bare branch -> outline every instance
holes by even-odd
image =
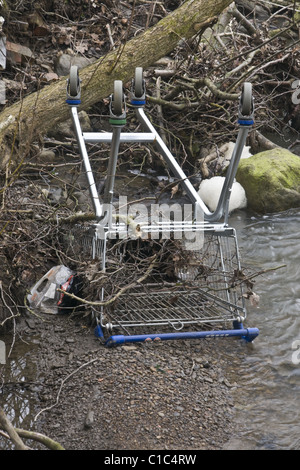
[[[30,450],[30,448],[25,445],[17,432],[10,421],[7,417],[2,408],[0,408],[0,426],[9,436],[11,440],[15,446],[16,450]]]

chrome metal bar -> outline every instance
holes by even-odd
[[[137,107],[136,110],[137,117],[139,121],[145,128],[155,136],[155,142],[172,172],[173,172],[174,176],[181,180],[182,187],[184,188],[191,200],[193,204],[197,204],[204,213],[205,214],[210,215],[210,212],[200,197],[196,190],[188,179],[186,175],[171,153],[158,133],[145,114],[142,107]]]
[[[115,179],[116,169],[119,151],[120,139],[121,131],[121,127],[114,126],[112,135],[112,139],[108,164],[107,175],[105,183],[103,199],[104,204],[108,207],[108,224],[110,228],[112,221],[112,205]]]
[[[111,204],[113,196],[114,185],[116,169],[117,161],[118,157],[120,140],[121,128],[119,127],[114,127],[112,135],[112,139],[108,164],[107,175],[104,191],[103,201],[107,204]]]
[[[136,133],[122,132],[120,135],[120,143],[151,143],[155,142],[156,138],[155,134],[149,133],[144,133],[140,132]],[[109,132],[100,133],[102,132],[92,133],[85,133],[84,131],[83,136],[85,143],[112,143],[113,133]]]
[[[240,126],[234,149],[232,155],[223,186],[218,203],[217,207],[213,214],[207,217],[207,220],[212,221],[218,220],[224,215],[226,223],[228,219],[228,206],[232,188],[244,146],[249,132],[250,126]]]
[[[80,153],[83,160],[88,181],[90,194],[94,208],[96,218],[101,218],[103,214],[103,210],[100,201],[98,193],[90,163],[83,136],[76,106],[71,106],[71,115],[79,148]]]

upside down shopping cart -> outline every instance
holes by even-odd
[[[106,272],[109,264],[108,253],[114,253],[118,261],[112,271],[110,286],[104,284],[101,289],[100,307],[95,314],[97,325],[95,331],[98,338],[106,338],[105,344],[109,346],[128,342],[195,338],[240,337],[250,342],[259,334],[258,328],[245,328],[243,324],[246,317],[244,285],[235,229],[228,225],[228,205],[232,187],[241,155],[249,130],[253,124],[253,103],[251,83],[244,84],[240,100],[238,121],[239,131],[217,207],[214,212],[210,212],[144,112],[146,97],[142,67],[136,68],[131,91],[131,105],[144,132],[122,132],[126,122],[126,105],[122,81],[115,80],[113,93],[110,98],[110,122],[113,132],[82,132],[78,111],[81,95],[80,79],[77,67],[72,65],[67,83],[67,102],[70,109],[80,153],[84,164],[95,215],[95,222],[91,228],[91,253],[93,259],[99,259],[99,272]],[[155,144],[172,173],[180,182],[191,203],[177,212],[163,211],[161,207],[141,217],[132,217],[128,214],[115,213],[114,198],[114,185],[120,144],[129,142]],[[87,149],[87,144],[110,143],[110,150],[103,197],[99,196]],[[121,271],[128,283],[123,285],[117,273]]]

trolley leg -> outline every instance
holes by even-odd
[[[241,337],[248,342],[252,342],[258,335],[259,334],[259,330],[256,328],[249,328],[245,330],[247,330],[247,333],[244,335],[243,333]],[[236,330],[244,330],[244,328],[243,323],[237,320],[233,321],[233,328]]]
[[[126,124],[126,110],[123,92],[123,85],[121,81],[118,80],[114,82],[114,92],[111,97],[110,108],[110,122],[113,127],[111,146],[107,173],[107,177],[104,190],[104,195],[103,197],[104,203],[110,207],[109,221],[109,225],[111,225],[111,206],[113,198],[114,185],[117,162],[118,158],[122,127]]]
[[[113,129],[111,147],[108,166],[107,173],[107,177],[105,185],[103,200],[105,204],[111,204],[112,202],[114,186],[115,176],[119,150],[120,140],[121,128],[115,126]]]

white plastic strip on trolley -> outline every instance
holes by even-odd
[[[81,102],[81,85],[78,68],[72,65],[67,83],[67,103],[70,109],[80,153],[84,164],[95,215],[95,222],[92,226],[91,253],[93,259],[99,259],[99,270],[105,272],[107,265],[107,251],[110,243],[124,242],[123,248],[128,246],[129,239],[136,241],[133,250],[140,250],[142,241],[170,239],[169,251],[174,244],[179,250],[173,254],[173,280],[166,282],[160,277],[156,278],[150,268],[152,256],[144,267],[144,272],[130,289],[120,289],[113,302],[107,302],[105,285],[101,290],[102,305],[96,316],[97,325],[95,329],[96,336],[103,339],[107,346],[140,341],[229,337],[240,337],[251,343],[259,333],[258,328],[244,328],[246,313],[241,276],[241,267],[235,229],[228,225],[228,208],[231,191],[239,162],[248,133],[253,124],[254,109],[251,83],[244,83],[239,104],[238,115],[239,130],[216,210],[211,213],[145,113],[146,95],[142,68],[137,66],[132,84],[130,107],[134,109],[138,121],[144,132],[123,132],[127,112],[122,80],[115,80],[113,93],[110,97],[110,122],[113,132],[83,132],[78,115],[78,107]],[[145,217],[132,225],[127,217],[116,216],[114,202],[114,188],[119,150],[121,143],[139,143],[155,145],[173,175],[180,183],[190,202],[192,214],[175,217],[169,214],[153,218]],[[99,196],[86,145],[91,144],[111,144],[103,197]],[[121,263],[131,262],[123,255]]]

